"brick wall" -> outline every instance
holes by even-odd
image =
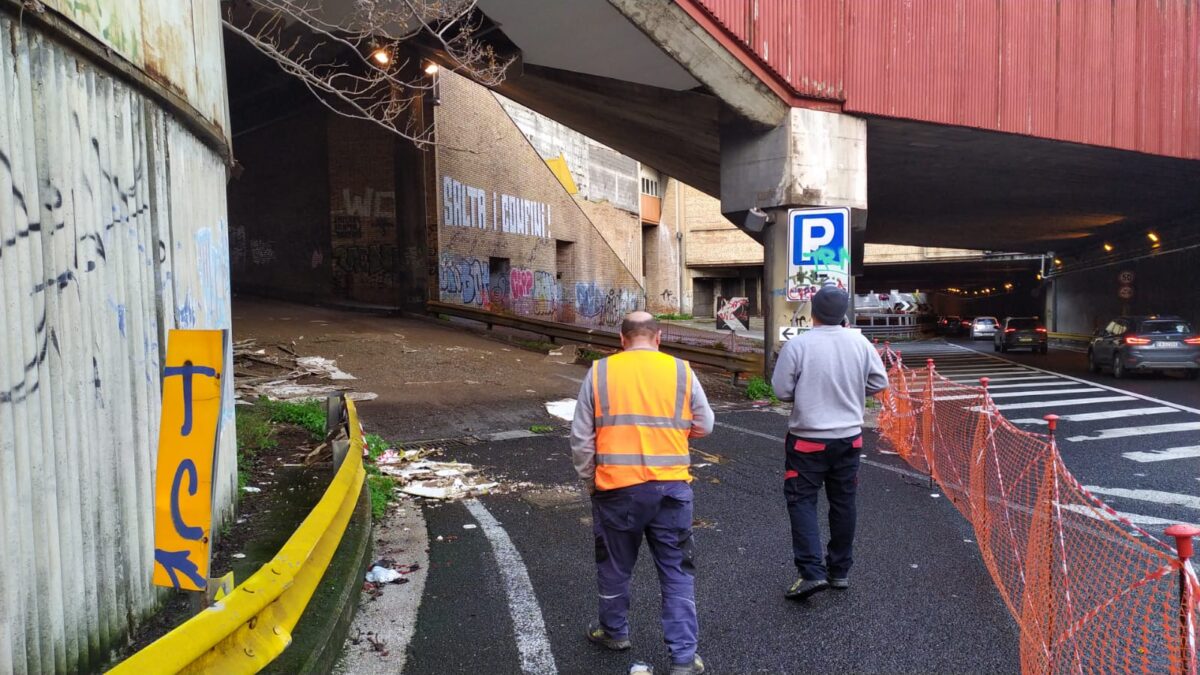
[[[233,287],[238,292],[308,301],[323,300],[329,293],[331,258],[328,216],[329,208],[326,165],[325,109],[315,106],[303,114],[237,137],[237,156],[244,169],[242,175],[228,184],[228,199],[230,234],[230,257]],[[288,142],[295,138],[314,139],[306,143]]]
[[[637,272],[629,268],[551,171],[491,92],[445,70],[441,80],[442,102],[435,110],[438,138],[437,156],[438,292],[443,301],[591,325],[617,325],[624,314],[643,305],[643,292]]]
[[[763,247],[747,234],[743,232],[721,214],[719,200],[684,184],[682,191],[687,233],[686,259],[689,266],[700,265],[709,266],[763,264]]]

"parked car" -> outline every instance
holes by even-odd
[[[1096,333],[1088,348],[1089,369],[1096,374],[1108,367],[1115,378],[1121,378],[1134,371],[1178,371],[1193,379],[1200,376],[1200,338],[1189,323],[1177,316],[1153,315],[1123,317],[1117,318]]]
[[[999,322],[997,318],[988,316],[977,317],[973,320],[970,331],[970,336],[972,340],[990,338],[994,338],[997,327]]]
[[[961,317],[951,315],[940,317],[937,324],[937,333],[941,335],[952,336],[957,334],[961,323]]]
[[[1027,349],[1044,354],[1048,352],[1048,332],[1037,317],[1007,317],[1001,327],[993,333],[994,350],[1000,352],[1006,352],[1012,349]]]

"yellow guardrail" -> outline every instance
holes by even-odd
[[[223,599],[108,671],[120,675],[142,675],[146,673],[256,673],[275,659],[291,643],[291,633],[325,572],[354,510],[365,476],[362,460],[364,439],[353,401],[346,400],[349,422],[350,447],[345,459],[322,498],[280,550],[277,555]]]

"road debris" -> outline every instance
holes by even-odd
[[[235,390],[237,399],[254,400],[264,396],[272,400],[289,400],[319,398],[347,390],[345,385],[332,383],[358,379],[337,367],[335,360],[319,356],[298,356],[294,340],[290,345],[282,343],[261,347],[254,338],[234,342]],[[365,392],[346,394],[351,400],[360,401],[377,398],[377,394]]]
[[[451,461],[435,461],[428,458],[443,451],[436,448],[405,449],[386,449],[374,462],[380,472],[396,479],[398,492],[428,499],[451,501],[489,492],[501,486],[498,482],[483,479],[472,464]]]
[[[568,421],[573,421],[577,402],[575,399],[563,399],[561,400],[546,402],[545,407],[548,413],[553,416]]]

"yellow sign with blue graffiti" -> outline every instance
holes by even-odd
[[[161,586],[197,591],[206,589],[208,579],[212,522],[212,482],[222,409],[225,346],[227,338],[226,330],[170,330],[162,384],[162,406],[155,491],[155,531],[153,584]]]

